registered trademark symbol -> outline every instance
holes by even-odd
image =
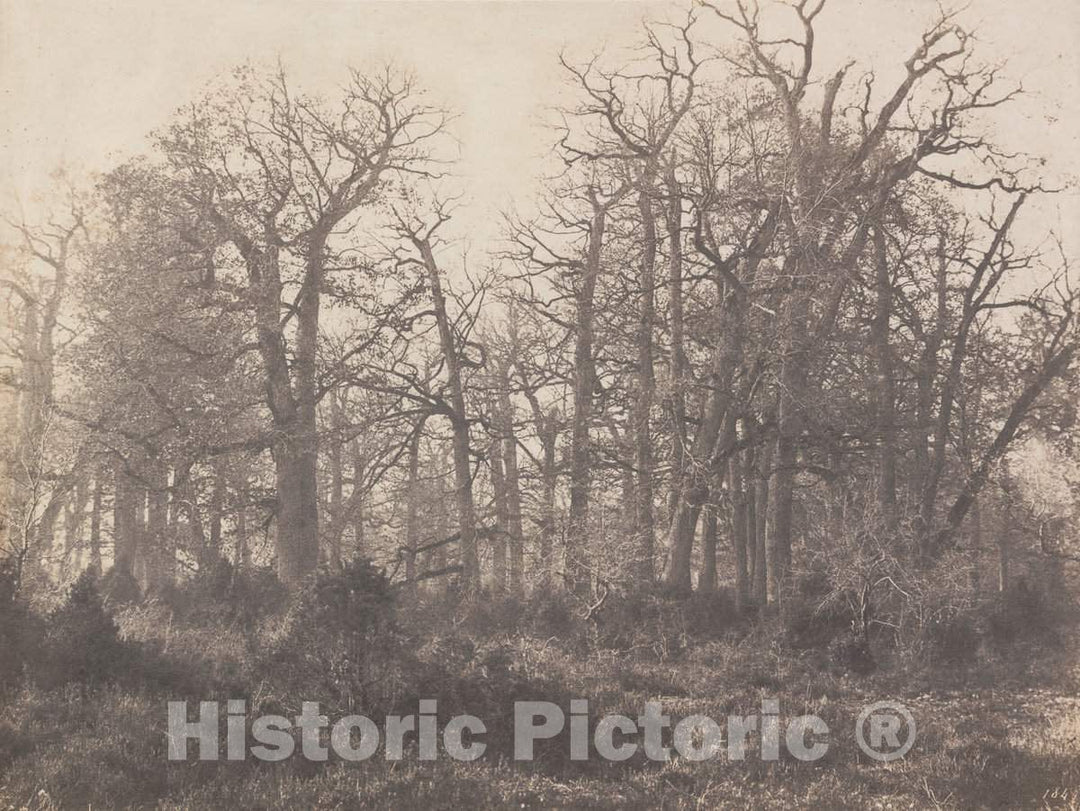
[[[916,735],[916,723],[910,712],[902,703],[886,700],[873,703],[864,708],[856,722],[856,740],[861,750],[869,757],[880,762],[889,762],[903,757],[913,746]]]

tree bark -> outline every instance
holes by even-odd
[[[764,605],[767,601],[769,577],[768,573],[769,563],[767,555],[768,520],[770,496],[770,483],[772,462],[772,444],[764,443],[760,448],[757,461],[758,465],[755,498],[756,524],[754,536],[756,548],[756,563],[753,590],[758,605]]]
[[[428,240],[414,238],[414,243],[421,254],[426,271],[439,334],[441,350],[446,363],[450,393],[453,456],[459,529],[463,585],[468,589],[478,585],[480,575],[476,544],[476,522],[472,486],[471,455],[469,429],[462,379],[460,358],[442,289],[441,274]]]
[[[669,528],[669,556],[663,579],[664,587],[677,592],[688,592],[691,587],[691,560],[698,517],[709,488],[709,479],[722,432],[733,429],[733,418],[730,411],[734,404],[732,388],[734,373],[742,359],[742,333],[745,315],[744,304],[736,293],[729,289],[718,272],[717,277],[717,345],[712,352],[711,387],[702,418],[686,461],[687,472],[680,481],[678,498]]]
[[[636,531],[638,536],[640,561],[639,581],[650,584],[654,578],[654,559],[655,553],[651,413],[655,388],[655,374],[653,356],[653,335],[655,315],[655,300],[657,237],[656,219],[651,197],[653,190],[653,172],[645,171],[640,181],[638,204],[642,225],[642,248],[640,306],[637,342],[637,393],[634,418],[636,482]]]
[[[498,397],[497,408],[501,422],[500,430],[503,447],[502,457],[504,462],[507,503],[507,524],[509,551],[509,588],[512,594],[521,594],[524,574],[524,537],[522,517],[522,505],[513,406],[510,396],[509,358],[500,359],[498,370]]]
[[[509,511],[507,501],[507,490],[502,455],[502,443],[500,437],[496,436],[491,438],[489,445],[489,463],[492,481],[496,518],[496,531],[491,541],[492,555],[492,581],[493,591],[497,594],[501,594],[505,591],[507,583],[507,545],[506,540],[509,533]]]
[[[66,579],[70,572],[78,569],[79,559],[82,555],[84,538],[83,531],[85,520],[85,510],[90,497],[89,483],[84,475],[79,475],[70,499],[65,511],[64,532],[64,554],[61,566],[61,577]]]
[[[808,301],[806,291],[802,290],[799,275],[802,262],[792,256],[785,268],[792,288],[784,309],[785,316],[782,328],[782,352],[777,417],[776,464],[770,491],[771,509],[770,532],[767,556],[769,561],[769,602],[779,604],[787,587],[791,564],[795,481],[798,458],[798,444],[803,425],[802,408],[798,398],[805,396],[807,389],[807,331]]]
[[[879,443],[879,463],[878,504],[886,529],[894,531],[897,525],[896,502],[897,472],[897,439],[896,389],[890,341],[892,302],[892,288],[888,265],[885,235],[879,226],[874,230],[875,286],[875,312],[871,328],[872,338],[877,368],[876,394]]]
[[[366,490],[364,485],[365,459],[358,439],[352,443],[352,488],[349,499],[345,507],[346,515],[351,518],[353,525],[353,556],[367,554],[365,531],[365,502]]]
[[[688,361],[686,355],[684,331],[685,327],[682,263],[682,192],[672,166],[666,173],[665,182],[670,201],[665,210],[669,259],[668,289],[671,342],[671,381],[672,463],[671,484],[668,503],[669,515],[674,514],[679,492],[679,486],[685,471],[685,445],[687,441],[686,420],[686,393]]]
[[[572,385],[574,414],[571,436],[570,461],[570,500],[566,555],[567,579],[572,588],[578,588],[586,577],[588,554],[588,528],[591,479],[591,431],[595,374],[593,353],[594,301],[596,288],[601,269],[601,259],[607,211],[605,206],[594,200],[585,261],[582,268],[581,284],[576,296],[576,328],[573,381]]]
[[[750,443],[744,455],[745,462],[744,469],[744,485],[746,501],[746,543],[748,592],[751,599],[756,599],[755,585],[759,563],[757,543],[757,483],[756,479],[757,469],[757,449],[753,446],[753,436],[749,436]],[[748,427],[748,432],[753,432],[752,428]]]
[[[717,558],[716,554],[718,539],[718,512],[716,504],[708,504],[703,509],[705,518],[702,542],[702,568],[697,585],[698,592],[705,594],[710,594],[715,592],[717,584]]]
[[[89,548],[88,567],[93,575],[100,576],[102,572],[101,557],[101,522],[103,507],[103,475],[100,468],[94,473],[94,485],[91,508]]]
[[[148,494],[147,527],[144,557],[146,561],[146,582],[143,587],[149,590],[159,589],[171,580],[173,573],[169,562],[174,558],[171,548],[167,524],[168,512],[168,470],[160,459],[150,459],[147,467],[150,480]]]
[[[268,225],[264,249],[256,246],[253,241],[238,235],[235,240],[246,262],[255,302],[258,345],[262,360],[267,402],[273,421],[276,439],[272,448],[277,498],[275,544],[278,576],[288,588],[295,589],[315,570],[318,560],[317,432],[315,406],[315,349],[318,327],[318,303],[321,278],[321,257],[309,259],[297,306],[297,350],[291,373],[286,349],[287,343],[281,316],[282,287],[278,250],[273,232]],[[311,250],[321,252],[324,240],[313,240]]]
[[[134,578],[136,557],[138,550],[138,519],[137,515],[139,490],[123,470],[122,464],[117,463],[114,468],[113,556],[113,569]]]
[[[328,500],[329,524],[328,542],[326,552],[330,566],[339,571],[342,565],[342,540],[347,512],[344,500],[344,483],[342,443],[342,407],[340,396],[336,391],[330,394],[331,426],[331,439],[328,450],[328,459],[330,470],[330,479]]]
[[[734,556],[736,606],[739,611],[745,610],[749,597],[747,514],[748,510],[742,454],[733,454],[728,460],[728,478],[732,503],[731,534]]]

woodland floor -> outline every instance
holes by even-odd
[[[571,763],[550,747],[529,766],[489,757],[472,764],[399,762],[332,763],[318,769],[295,758],[283,764],[167,763],[164,756],[165,698],[160,692],[120,687],[43,689],[27,687],[9,701],[0,721],[0,808],[325,809],[346,808],[765,808],[896,809],[919,808],[1080,808],[1080,625],[1073,618],[1058,628],[1054,643],[1036,646],[1020,639],[1006,657],[982,655],[965,664],[910,670],[886,667],[864,678],[830,672],[813,653],[783,655],[757,646],[753,638],[711,641],[693,647],[673,661],[637,661],[612,653],[577,654],[522,639],[505,639],[521,674],[557,685],[568,696],[589,698],[592,715],[621,711],[637,716],[646,700],[660,700],[672,717],[698,713],[721,718],[732,711],[754,712],[763,698],[779,698],[783,714],[814,712],[830,723],[829,753],[817,763],[714,760],[697,764],[678,759],[662,765],[632,759],[625,764]],[[853,722],[863,705],[885,698],[901,701],[914,713],[918,727],[917,743],[903,760],[887,764],[872,762],[856,749]],[[161,632],[161,626],[144,617],[126,624],[128,638]],[[182,634],[174,630],[175,651],[186,650]],[[226,651],[231,643],[227,632],[216,642]]]

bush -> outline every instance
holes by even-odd
[[[383,708],[399,692],[401,652],[405,646],[396,625],[393,587],[384,574],[365,559],[357,559],[340,571],[321,570],[307,587],[292,602],[284,618],[282,630],[274,643],[261,670],[273,674],[273,684],[296,700],[339,701],[343,706],[367,709]]]
[[[923,653],[933,663],[964,664],[972,662],[977,654],[980,641],[980,635],[975,617],[967,612],[956,611],[934,617],[925,626],[923,636]]]
[[[689,606],[694,598],[674,598],[662,593],[642,590],[628,593],[614,593],[604,608],[596,637],[596,647],[626,652],[639,651],[651,653],[658,660],[664,661],[680,658],[688,645],[691,626],[687,616]]]
[[[991,643],[999,648],[1007,647],[1020,640],[1038,643],[1052,642],[1055,638],[1053,628],[1055,616],[1042,592],[1030,588],[1025,579],[1018,579],[992,606],[986,618],[987,633]]]
[[[134,649],[120,640],[116,623],[106,610],[95,576],[87,570],[74,583],[65,602],[49,616],[46,622],[41,665],[35,674],[36,681],[46,688],[72,683],[92,685],[115,681],[133,665]]]
[[[21,683],[24,671],[31,662],[34,654],[36,640],[40,640],[42,633],[40,620],[16,597],[17,572],[13,561],[0,561],[0,651],[4,651],[0,658],[0,697],[15,691]]]
[[[741,613],[737,608],[735,598],[731,590],[720,589],[708,594],[695,593],[687,604],[687,618],[690,624],[690,634],[699,639],[711,640],[723,638],[735,630],[742,630],[749,615]]]
[[[131,573],[124,569],[119,569],[113,565],[101,578],[99,591],[110,605],[116,605],[135,604],[141,602],[143,595],[136,579]]]
[[[782,641],[786,647],[795,650],[826,650],[840,634],[850,634],[851,626],[851,617],[845,606],[835,600],[822,603],[816,595],[809,597],[802,593],[791,594],[782,612],[780,619]]]
[[[569,636],[574,630],[578,623],[567,601],[565,595],[556,590],[551,589],[536,592],[530,601],[530,614],[533,619],[533,630],[540,636],[554,636],[558,637]]]
[[[525,603],[515,598],[462,600],[454,595],[415,595],[405,620],[398,616],[397,593],[382,573],[365,560],[356,560],[340,572],[320,571],[314,581],[296,598],[283,619],[280,634],[258,671],[269,674],[260,711],[294,715],[301,701],[319,701],[328,713],[356,712],[373,717],[416,712],[419,700],[436,700],[440,722],[462,713],[478,715],[488,726],[487,742],[491,756],[513,752],[513,708],[515,699],[565,699],[545,682],[530,680],[507,639],[524,628],[531,613]]]
[[[214,563],[179,585],[163,589],[159,595],[163,603],[172,608],[177,617],[198,625],[218,625],[235,623],[248,630],[253,629],[260,621],[281,611],[288,602],[288,593],[271,569],[262,567],[238,568],[223,558]]]
[[[851,633],[836,638],[830,645],[830,653],[833,663],[842,670],[847,671],[860,675],[868,675],[877,669],[877,663],[873,655],[868,641]]]

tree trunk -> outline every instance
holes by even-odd
[[[679,487],[679,494],[669,528],[669,556],[663,579],[663,585],[673,591],[686,594],[691,588],[691,564],[695,534],[701,508],[708,491],[702,471],[694,469],[685,476]],[[723,413],[716,413],[722,408],[720,395],[714,393],[709,397],[708,412],[697,432],[688,463],[700,469],[711,456],[723,417]]]
[[[875,398],[877,407],[877,425],[879,437],[879,460],[878,503],[885,526],[890,531],[895,530],[897,524],[896,503],[897,461],[896,439],[897,435],[896,390],[890,342],[892,299],[892,288],[887,259],[885,235],[879,226],[874,229],[874,249],[876,276],[875,313],[871,328],[877,371]]]
[[[754,594],[759,606],[767,604],[769,578],[768,571],[770,563],[767,556],[768,520],[770,504],[770,481],[772,473],[773,445],[769,442],[765,442],[760,445],[758,454],[755,501],[756,519],[755,538],[757,565],[753,585]]]
[[[542,433],[543,457],[540,544],[539,553],[539,572],[541,585],[549,580],[552,570],[555,537],[557,526],[556,500],[557,480],[557,420],[553,410],[543,417]]]
[[[686,420],[686,393],[688,360],[686,356],[684,330],[684,304],[682,266],[682,200],[680,187],[672,166],[666,173],[665,182],[670,201],[665,211],[666,219],[669,260],[668,288],[671,343],[671,381],[672,461],[671,484],[668,503],[669,517],[674,514],[685,465],[685,445],[687,441]]]
[[[757,482],[756,478],[757,470],[757,451],[751,443],[745,452],[744,481],[744,487],[746,496],[746,543],[748,592],[752,600],[757,598],[755,585],[759,566],[759,560],[757,544]]]
[[[968,354],[968,341],[981,309],[980,304],[997,283],[1009,265],[1005,261],[986,275],[1027,196],[1020,194],[996,232],[989,248],[973,271],[971,280],[965,285],[959,323],[956,327],[949,366],[942,381],[937,418],[934,426],[933,453],[925,483],[920,515],[920,551],[924,562],[937,553],[962,520],[972,498],[982,486],[983,475],[978,472],[972,478],[973,490],[970,486],[954,504],[944,529],[934,535],[932,529],[940,482],[944,473],[949,435],[952,425],[952,414],[962,377],[963,364]],[[1030,396],[1032,403],[1052,376],[1044,380],[1045,369],[1052,361],[1048,358],[1034,388],[1029,384],[1011,412],[1007,427],[1017,413],[1016,406]],[[939,319],[944,320],[942,299],[945,295],[946,276],[944,244],[939,249],[938,309]],[[1019,421],[1010,428],[1003,428],[994,444],[1008,434],[1005,444],[998,449],[1002,454],[1019,425]],[[1025,414],[1029,403],[1020,409],[1020,420]]]
[[[998,592],[1005,593],[1008,588],[1010,580],[1010,530],[1007,524],[1000,528],[997,535],[998,539]]]
[[[749,597],[748,553],[747,516],[747,499],[741,454],[733,454],[728,461],[728,479],[733,507],[731,521],[731,537],[734,553],[736,606],[739,611],[745,610]]]
[[[295,589],[318,566],[318,544],[317,438],[315,383],[315,351],[317,342],[322,253],[325,239],[313,239],[297,305],[297,350],[291,364],[286,351],[287,342],[281,317],[282,293],[278,250],[273,233],[267,233],[266,248],[259,248],[249,240],[237,236],[238,246],[246,261],[255,302],[258,343],[262,360],[267,401],[277,438],[272,450],[277,498],[275,544],[278,576],[288,588]]]
[[[653,357],[653,334],[655,315],[656,260],[657,242],[656,220],[651,198],[652,191],[652,172],[646,171],[640,181],[642,186],[639,192],[638,205],[642,223],[642,253],[640,307],[637,342],[638,346],[637,391],[634,420],[636,481],[635,505],[636,529],[640,546],[640,562],[639,581],[650,584],[654,578],[654,546],[653,461],[652,457],[651,412],[655,387],[655,375]]]
[[[445,478],[440,475],[438,482],[438,488],[435,506],[434,538],[445,538],[450,534],[451,519],[449,506],[454,500],[454,492],[447,489]],[[428,553],[430,557],[428,569],[441,569],[447,566],[447,545],[442,545]],[[452,453],[448,453],[445,443],[441,443],[439,451],[440,458],[440,471],[453,467]]]
[[[1013,517],[1008,484],[1008,473],[1007,468],[1003,473],[1006,483],[1004,500],[999,514],[1000,518],[996,534],[998,559],[997,574],[997,586],[999,593],[1004,593],[1008,590],[1010,583],[1011,536],[1013,527]]]
[[[742,357],[743,304],[733,291],[728,291],[718,273],[717,335],[718,344],[713,353],[709,396],[686,463],[687,472],[681,479],[670,525],[668,542],[669,556],[663,579],[664,587],[679,592],[688,592],[691,587],[691,561],[698,516],[708,489],[708,477],[725,423],[730,421],[729,411],[733,405],[732,384],[734,373]]]
[[[64,532],[64,554],[61,566],[61,578],[65,580],[73,570],[78,570],[79,559],[82,555],[84,538],[83,533],[86,506],[90,498],[89,483],[85,475],[79,475],[70,500],[65,511]]]
[[[99,467],[95,472],[91,511],[89,547],[88,567],[93,575],[100,576],[102,572],[101,557],[101,520],[103,508],[103,474]]]
[[[710,594],[715,592],[717,583],[717,563],[716,554],[718,538],[718,510],[716,504],[708,504],[703,509],[705,517],[702,544],[702,568],[697,585],[697,590],[703,594]]]
[[[336,570],[340,570],[342,565],[342,538],[346,517],[343,489],[344,477],[343,473],[342,434],[342,406],[340,396],[336,391],[330,394],[331,422],[332,437],[328,451],[328,460],[330,468],[330,490],[328,498],[329,526],[327,553],[329,565]]]
[[[591,468],[590,432],[592,424],[593,391],[595,384],[595,376],[593,352],[594,306],[595,292],[600,271],[602,247],[606,224],[606,207],[594,202],[592,219],[590,225],[586,258],[582,271],[581,285],[576,298],[576,332],[573,380],[572,385],[574,410],[571,437],[570,460],[570,500],[566,555],[567,579],[572,588],[578,588],[587,577],[587,553]]]
[[[56,575],[53,564],[57,553],[55,536],[56,526],[68,499],[69,495],[64,487],[56,487],[48,496],[46,506],[38,522],[36,529],[36,556],[38,560],[33,562],[39,572],[47,577],[51,577]]]
[[[1077,343],[1069,342],[1055,350],[1051,349],[1044,361],[1044,365],[1035,378],[1029,381],[1020,395],[1010,408],[1008,415],[989,447],[982,453],[974,469],[949,510],[944,527],[934,538],[933,551],[940,551],[949,544],[988,478],[995,464],[1004,457],[1030,410],[1046,387],[1067,369],[1077,350]],[[1071,319],[1065,319],[1060,326],[1059,339],[1070,324]]]
[[[206,561],[208,541],[199,506],[197,489],[191,477],[193,466],[191,462],[185,462],[176,468],[174,479],[174,489],[178,496],[178,504],[187,516],[189,535],[188,547],[187,551],[194,556],[200,565]]]
[[[973,595],[976,600],[981,596],[981,562],[983,541],[982,540],[982,522],[980,502],[977,498],[972,505],[971,514],[971,542],[972,562],[971,583]]]
[[[801,262],[788,262],[787,272],[791,274],[792,291],[786,305],[778,403],[778,434],[776,444],[776,464],[770,493],[772,513],[767,557],[769,561],[769,603],[780,603],[788,581],[791,563],[795,482],[798,457],[798,445],[803,423],[799,400],[807,394],[807,354],[806,350],[808,302],[797,278]]]
[[[420,448],[426,415],[422,415],[414,428],[409,440],[406,503],[405,534],[405,547],[406,581],[412,583],[416,576],[416,548],[419,544],[419,513],[420,503],[419,462]]]
[[[238,496],[238,504],[236,510],[236,553],[235,558],[236,566],[242,571],[249,570],[251,563],[251,552],[248,534],[246,502],[248,495],[245,482]]]
[[[364,473],[366,466],[364,455],[361,451],[359,440],[354,440],[352,449],[353,459],[353,484],[346,510],[352,520],[354,541],[352,555],[366,555],[365,520],[365,502],[366,490],[364,484]]]
[[[173,573],[169,562],[174,556],[171,549],[167,524],[168,510],[168,470],[160,460],[152,459],[148,465],[151,486],[148,491],[147,529],[145,540],[146,580],[143,589],[159,589],[171,580]]]
[[[772,604],[780,604],[790,569],[793,508],[793,495],[797,457],[796,438],[789,433],[780,433],[776,443],[776,466],[771,487],[771,531],[768,538],[767,557],[769,561],[768,602]],[[790,411],[793,405],[784,397],[786,410]],[[781,431],[785,424],[781,419]]]
[[[135,574],[135,564],[138,547],[138,520],[137,515],[139,490],[123,470],[122,464],[117,463],[114,469],[113,561],[113,569],[117,572],[121,572],[133,578]]]
[[[463,390],[460,359],[442,288],[440,274],[430,243],[426,240],[413,240],[421,254],[427,273],[440,340],[441,350],[446,363],[450,393],[453,456],[459,529],[463,586],[469,589],[479,584],[480,573],[476,545],[476,522],[473,498],[469,426]]]
[[[209,541],[205,560],[200,562],[200,568],[220,559],[223,555],[223,520],[225,496],[225,480],[217,465],[213,465],[211,469],[212,474],[211,493],[209,508],[210,517]]]
[[[310,421],[304,419],[290,425],[288,431],[278,442],[274,453],[276,490],[278,499],[278,518],[276,536],[277,567],[279,578],[290,588],[296,588],[316,568],[318,560],[318,528],[317,453],[313,421],[309,430],[302,430],[298,427]]]
[[[933,422],[933,407],[939,364],[938,354],[943,341],[947,314],[947,260],[943,236],[937,246],[935,279],[936,291],[936,316],[933,330],[926,336],[917,366],[916,381],[916,423],[913,440],[915,462],[912,491],[916,500],[915,534],[921,560],[926,560],[929,553],[930,532],[932,527],[936,493],[930,486],[930,473],[931,463],[929,436]]]
[[[505,476],[502,457],[502,443],[498,437],[492,437],[489,447],[489,459],[493,490],[496,519],[496,531],[491,541],[492,555],[492,582],[494,593],[499,594],[504,593],[507,583],[507,560],[508,512]]]
[[[514,411],[510,396],[509,358],[500,361],[498,369],[499,378],[497,410],[501,421],[500,432],[503,446],[502,457],[504,465],[507,509],[507,526],[509,550],[509,588],[512,594],[521,595],[524,572],[524,540],[521,497],[516,438],[514,427]]]

